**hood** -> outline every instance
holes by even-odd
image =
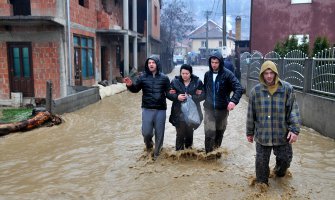
[[[266,61],[262,64],[259,76],[259,81],[264,85],[266,85],[263,77],[263,72],[268,69],[271,69],[274,73],[275,71],[276,76],[275,79],[275,83],[276,85],[279,81],[279,74],[275,63],[271,61],[267,60],[269,61]]]
[[[160,73],[161,70],[160,61],[158,57],[158,56],[153,55],[148,58],[147,59],[145,63],[145,72],[149,74],[151,74],[151,73],[148,67],[148,61],[149,59],[154,60],[157,66],[157,74]]]
[[[224,67],[224,60],[221,54],[222,53],[215,51],[217,52],[212,53],[209,58],[208,60],[210,71],[213,71],[211,64],[211,58],[215,58],[219,59],[220,64],[219,67],[219,71],[222,71]]]

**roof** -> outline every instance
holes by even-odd
[[[221,39],[223,37],[222,30],[218,28],[215,28],[208,31],[208,38],[211,39]],[[202,33],[194,34],[189,36],[190,39],[205,39],[206,37],[206,32],[204,32]],[[228,39],[235,40],[235,35],[233,34],[232,38],[231,36],[230,38],[229,33],[226,34]]]
[[[204,22],[204,23],[189,33],[189,36],[196,32],[196,31],[200,29],[206,25],[206,22]],[[222,28],[212,20],[208,20],[208,24],[210,24],[210,23],[215,26],[220,28],[221,30]]]

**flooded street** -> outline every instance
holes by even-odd
[[[255,187],[249,186],[251,180],[254,175],[255,149],[255,144],[248,143],[245,136],[245,127],[247,107],[245,95],[236,108],[230,114],[228,121],[228,126],[224,136],[221,152],[223,153],[221,158],[214,160],[203,159],[201,151],[204,147],[204,131],[203,124],[194,132],[194,151],[179,155],[174,151],[175,137],[176,130],[167,120],[163,150],[158,160],[154,162],[146,154],[141,133],[141,93],[133,94],[129,92],[125,92],[106,98],[97,103],[75,112],[66,114],[61,117],[66,121],[59,126],[39,128],[28,132],[11,134],[0,138],[0,199],[153,199],[285,199],[333,199],[335,195],[335,140],[320,135],[309,128],[303,127],[298,142],[293,145],[294,154],[289,176],[282,178],[270,178],[270,189],[265,193],[260,193]],[[207,68],[194,67],[194,72],[202,78]],[[270,168],[274,167],[275,157],[271,156]],[[168,101],[167,119],[170,114],[171,102]],[[175,69],[174,74],[178,74],[180,69]]]

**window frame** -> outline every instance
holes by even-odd
[[[78,0],[78,4],[83,7],[88,8],[89,8],[89,0]]]
[[[291,4],[303,4],[312,3],[312,0],[291,0]]]
[[[80,66],[81,72],[81,77],[83,80],[87,80],[92,79],[95,77],[95,67],[94,69],[95,63],[95,42],[93,37],[84,36],[82,35],[78,35],[74,34],[73,37],[73,45],[74,51],[75,53],[77,49],[78,51],[78,58],[74,57],[74,62],[76,65],[76,59],[80,59],[78,61],[78,65]],[[89,50],[93,51],[92,52],[92,68],[90,68],[89,63],[90,62],[89,57]],[[82,53],[85,52],[86,56],[86,65],[84,66],[82,62]],[[82,46],[82,40],[85,39],[86,39],[86,46]],[[74,39],[75,37],[78,38],[78,44],[75,44]],[[90,48],[88,44],[90,39],[92,41],[92,45]],[[87,51],[82,51],[85,50]]]

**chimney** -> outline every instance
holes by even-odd
[[[235,27],[236,32],[236,37],[235,35],[236,40],[241,40],[241,18],[242,17],[238,16],[236,18],[236,24],[235,22],[236,28]]]

